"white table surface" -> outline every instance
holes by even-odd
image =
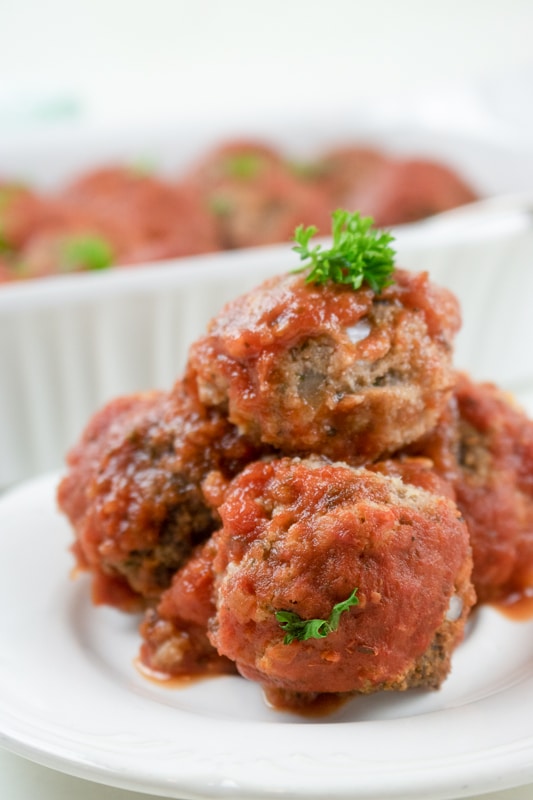
[[[161,800],[158,796],[137,793],[114,788],[75,778],[35,764],[0,748],[0,797],[4,800]],[[475,796],[474,800],[533,800],[533,784],[527,786]]]

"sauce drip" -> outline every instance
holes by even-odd
[[[296,714],[301,717],[313,719],[328,717],[354,697],[353,693],[318,693],[311,699],[297,693],[288,692],[270,687],[263,687],[263,694],[266,704],[276,711]]]
[[[533,586],[519,593],[513,593],[499,602],[491,603],[491,606],[508,618],[516,622],[524,622],[533,619]]]
[[[209,670],[185,673],[180,675],[175,675],[152,669],[145,664],[140,658],[136,658],[133,663],[136,669],[142,677],[159,686],[170,690],[185,689],[194,684],[226,674],[232,674],[229,670],[226,672],[217,672]]]
[[[271,688],[264,690],[263,694],[266,705],[274,710],[298,715],[307,718],[320,718],[329,716],[340,708],[351,699],[353,695],[349,693],[326,693],[316,694],[312,700],[296,693],[287,692]],[[175,675],[152,669],[139,658],[135,658],[133,663],[140,675],[144,678],[162,688],[172,690],[186,689],[192,685],[226,674],[238,674],[229,671],[218,673],[208,670]]]

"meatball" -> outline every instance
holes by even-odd
[[[324,154],[316,163],[316,182],[327,195],[332,209],[353,207],[352,203],[355,192],[362,192],[364,188],[372,183],[383,169],[391,163],[390,158],[380,151],[370,147],[358,146],[347,146],[332,150]]]
[[[446,290],[432,285],[424,273],[416,274],[396,270],[394,284],[378,295],[364,286],[357,291],[338,284],[316,286],[306,283],[303,275],[286,275],[272,278],[253,291],[228,304],[211,323],[206,336],[197,341],[190,350],[189,370],[196,379],[202,403],[226,410],[230,420],[254,441],[267,443],[289,454],[316,453],[361,464],[378,458],[421,436],[434,426],[450,396],[454,375],[451,366],[451,345],[460,322],[457,300]]]
[[[531,589],[533,585],[533,423],[508,395],[493,384],[473,382],[465,373],[457,375],[457,382],[450,405],[434,430],[420,441],[410,447],[410,451],[430,458],[439,474],[452,484],[457,504],[466,519],[470,533],[474,564],[472,578],[480,602],[500,601]]]
[[[0,248],[0,283],[5,283],[10,282],[16,279],[17,275],[16,266],[9,257],[3,255]]]
[[[24,186],[14,183],[0,183],[0,251],[8,254],[15,264],[14,276],[18,277],[21,271],[17,266],[22,252],[34,237],[49,229],[61,226],[66,215],[71,215],[70,210],[60,203],[51,198],[42,196]]]
[[[164,393],[156,391],[151,391],[114,398],[90,418],[79,440],[70,450],[67,455],[68,472],[62,479],[58,488],[58,498],[61,509],[75,526],[81,521],[87,512],[90,501],[87,491],[88,485],[96,473],[100,461],[109,450],[123,439],[125,431],[135,424],[136,420],[141,418],[161,401]]]
[[[80,567],[91,571],[93,578],[93,597],[96,603],[106,603],[126,609],[134,609],[156,601],[176,570],[187,560],[196,544],[207,538],[217,525],[216,512],[208,506],[201,489],[201,481],[214,468],[229,477],[258,455],[258,451],[215,409],[205,409],[180,381],[170,393],[158,392],[113,402],[95,416],[69,457],[69,471],[58,488],[59,507],[68,515],[76,534],[75,553]]]
[[[189,186],[175,185],[133,168],[115,167],[101,169],[86,174],[64,191],[63,197],[72,208],[87,214],[100,221],[111,220],[121,244],[117,254],[118,263],[127,264],[211,252],[217,249],[214,222],[204,206],[198,192]]]
[[[380,689],[403,689],[414,686],[438,687],[448,672],[451,652],[461,635],[474,595],[470,581],[471,557],[467,530],[456,506],[448,499],[408,486],[398,479],[317,460],[281,460],[252,465],[235,479],[220,512],[223,523],[214,564],[216,578],[216,617],[210,621],[210,637],[219,652],[235,661],[241,673],[267,686],[298,692],[371,692]],[[358,606],[345,612],[337,629],[324,638],[285,643],[275,611],[290,611],[302,619],[328,619],[334,606],[348,598],[357,587]]]
[[[19,253],[17,277],[22,278],[31,278],[91,270],[99,270],[104,269],[116,263],[117,255],[120,251],[120,241],[110,225],[104,226],[90,219],[71,218],[65,217],[61,222],[36,233]]]
[[[471,187],[451,169],[444,165],[424,160],[414,159],[391,162],[385,167],[376,172],[374,179],[354,187],[353,191],[346,196],[345,203],[348,208],[359,208],[374,218],[376,225],[387,226],[413,222],[476,200],[478,196]]]
[[[207,205],[211,210],[217,223],[219,244],[222,249],[229,249],[277,243],[290,240],[298,224],[315,225],[325,233],[329,232],[331,207],[324,193],[309,182],[300,178],[274,149],[257,142],[237,141],[218,148],[208,155],[189,175],[187,180],[199,189]]]
[[[253,463],[231,482],[223,504],[218,508],[224,525],[177,576],[158,608],[160,625],[173,625],[174,633],[190,624],[207,627],[208,637],[219,656],[235,662],[241,675],[261,683],[274,705],[313,705],[317,694],[349,694],[422,687],[437,688],[449,672],[451,653],[463,635],[464,624],[475,598],[469,576],[472,568],[468,531],[455,504],[449,499],[403,483],[401,479],[318,459],[281,458]],[[154,619],[145,630],[144,659],[150,664],[179,671],[182,655],[172,662],[172,643],[182,641],[176,634],[165,651],[154,638]],[[290,637],[281,620],[285,612],[302,627],[309,620],[333,620],[332,611],[340,602],[346,608],[319,638]]]
[[[511,397],[493,384],[475,384],[465,375],[460,375],[455,393],[458,416],[458,475],[455,485],[457,503],[463,512],[470,530],[474,559],[473,578],[481,601],[498,600],[533,589],[533,423]]]
[[[97,218],[86,212],[73,207],[60,198],[40,196],[26,188],[15,184],[0,185],[0,253],[4,252],[8,256],[13,278],[38,277],[83,268],[71,254],[73,238],[100,239],[112,254],[120,249],[120,237],[111,219]]]
[[[456,497],[453,483],[439,473],[431,459],[426,457],[416,457],[399,455],[395,457],[365,465],[368,470],[388,476],[392,476],[400,479],[405,483],[425,490],[431,493],[443,496],[455,501]]]
[[[218,653],[208,637],[209,618],[215,614],[213,561],[216,555],[217,537],[212,535],[203,545],[198,546],[189,561],[175,573],[170,587],[163,592],[157,607],[148,609],[140,626],[140,632],[143,639],[139,656],[139,663],[143,671],[164,677],[189,677],[193,675],[203,675],[233,673],[237,671],[234,662]]]

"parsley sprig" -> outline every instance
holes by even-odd
[[[393,282],[391,277],[394,270],[394,260],[396,253],[389,245],[395,238],[389,233],[372,228],[373,222],[372,217],[361,217],[358,211],[353,213],[339,209],[332,213],[332,248],[324,250],[320,244],[310,248],[310,241],[318,231],[315,226],[305,227],[301,225],[296,228],[294,236],[295,245],[292,249],[300,255],[301,260],[309,260],[310,262],[294,272],[309,270],[306,283],[324,284],[329,281],[350,286],[357,291],[365,281],[377,294]]]
[[[357,594],[358,589],[356,587],[349,597],[333,606],[329,619],[311,619],[307,620],[303,619],[296,613],[289,611],[279,611],[275,613],[276,619],[281,627],[286,633],[283,642],[285,644],[290,644],[294,641],[304,641],[311,638],[324,638],[332,632],[337,630],[341,614],[350,608],[359,604],[359,600]]]

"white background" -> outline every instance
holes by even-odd
[[[179,117],[183,113],[211,116],[215,113],[271,108],[273,113],[282,114],[284,109],[313,106],[327,114],[328,107],[360,101],[400,103],[415,95],[439,97],[443,92],[463,91],[466,86],[489,86],[498,93],[498,103],[518,117],[531,114],[528,108],[516,108],[513,95],[514,80],[497,90],[502,77],[522,76],[532,69],[533,0],[275,0],[45,0],[0,0],[0,131],[30,121],[34,124],[46,101],[65,113],[74,109],[86,119]]]

